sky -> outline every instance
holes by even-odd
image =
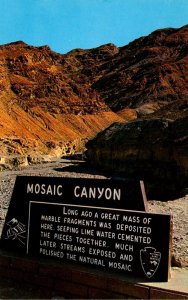
[[[0,0],[0,44],[4,44],[21,40],[30,45],[37,46],[48,45],[54,52],[65,53],[76,48],[91,49],[107,43],[112,43],[119,47],[126,45],[137,38],[147,35],[157,29],[169,27],[177,28],[188,24],[188,0]]]

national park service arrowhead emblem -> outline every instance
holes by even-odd
[[[153,277],[153,276],[156,272],[159,266],[161,258],[161,252],[157,252],[155,248],[153,247],[145,247],[145,248],[140,250],[140,259],[142,268],[146,276],[149,278]]]

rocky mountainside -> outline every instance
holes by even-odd
[[[187,99],[188,95],[188,88],[187,67],[188,61],[187,57],[188,49],[188,25],[179,29],[170,29],[158,30],[146,37],[141,38],[124,47],[120,48],[118,53],[112,59],[109,63],[105,64],[105,72],[101,79],[96,82],[94,86],[104,100],[113,110],[117,111],[125,107],[136,108],[141,115],[155,111],[167,104],[177,101]]]
[[[99,132],[114,122],[119,121],[127,121],[153,113],[163,115],[168,111],[175,118],[184,114],[187,106],[188,93],[187,80],[187,53],[188,25],[178,29],[167,29],[157,30],[148,36],[138,39],[124,47],[119,48],[112,44],[108,44],[97,48],[88,50],[76,49],[66,54],[59,54],[52,51],[48,46],[40,47],[30,46],[21,41],[0,46],[0,143],[1,155],[19,155],[38,153],[55,155],[60,156],[83,147],[85,139],[93,137]]]

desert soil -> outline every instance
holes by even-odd
[[[34,165],[17,170],[7,171],[0,172],[0,236],[2,230],[5,218],[8,208],[15,181],[17,175],[44,176],[70,177],[95,178],[109,178],[108,175],[101,171],[92,169],[85,161],[68,160],[62,159],[43,164]],[[188,267],[188,194],[184,197],[179,199],[163,202],[155,200],[148,201],[149,211],[155,213],[163,213],[172,214],[173,218],[173,253],[172,266],[181,267]],[[36,298],[40,296],[38,291],[26,289],[26,290],[22,287],[16,286],[9,281],[4,281],[0,280],[0,299],[17,298]]]

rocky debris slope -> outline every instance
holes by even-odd
[[[28,45],[21,41],[0,46],[0,124],[1,128],[0,139],[1,155],[13,154],[18,155],[32,154],[35,149],[40,153],[61,156],[64,152],[63,148],[66,142],[73,143],[72,148],[76,144],[79,151],[79,143],[74,142],[95,136],[100,131],[104,129],[114,122],[119,121],[134,119],[138,116],[143,116],[163,108],[172,104],[187,100],[187,52],[188,26],[176,29],[171,28],[158,30],[148,36],[138,39],[124,47],[119,48],[112,44],[103,45],[97,48],[88,50],[78,49],[73,50],[66,54],[55,53],[48,46],[36,47]]]
[[[184,197],[179,199],[172,200],[164,202],[158,201],[149,201],[149,211],[153,213],[160,213],[170,214],[172,215],[173,227],[173,232],[172,237],[173,235],[172,252],[172,263],[171,261],[172,266],[183,267],[188,267],[188,236],[186,232],[186,231],[188,227],[188,195]]]
[[[94,85],[95,89],[99,92],[100,96],[113,110],[118,111],[125,107],[135,108],[140,115],[148,114],[157,110],[167,104],[174,101],[187,99],[188,93],[187,71],[188,61],[187,56],[188,30],[188,26],[177,29],[170,28],[162,30],[157,30],[148,36],[139,38],[128,45],[124,47],[119,48],[119,52],[113,56],[111,61],[104,64],[101,68],[104,74]]]
[[[115,175],[120,175],[126,178],[132,178],[144,180],[150,199],[166,199],[179,197],[182,190],[187,187],[188,177],[188,110],[186,117],[173,120],[162,118],[140,119],[124,123],[116,123],[97,135],[94,139],[89,141],[86,145],[87,149],[86,154],[88,160],[93,164],[110,171]]]
[[[102,172],[97,169],[93,168],[86,163],[82,161],[72,161],[63,159],[65,160],[54,161],[50,163],[42,164],[35,165],[24,168],[21,170],[8,171],[4,171],[0,173],[0,236],[1,233],[13,189],[15,181],[16,175],[35,176],[48,176],[52,177],[56,176],[61,177],[71,177],[76,178],[80,177],[85,178],[110,178],[106,173]],[[173,218],[173,250],[172,252],[173,256],[172,265],[180,267],[188,267],[188,237],[187,233],[188,217],[188,196],[180,199],[170,200],[165,202],[157,201],[148,201],[149,211],[155,213],[161,213],[172,214]]]

